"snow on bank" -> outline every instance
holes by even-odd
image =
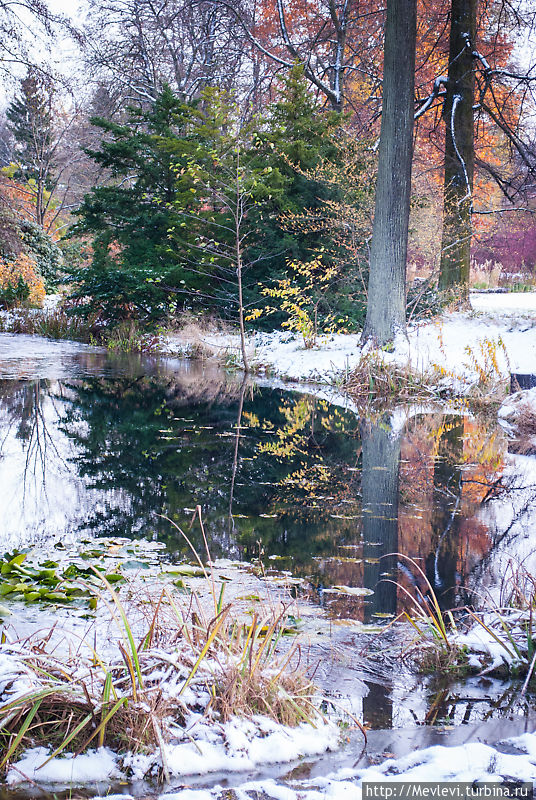
[[[181,668],[173,654],[165,658],[166,669],[164,676],[156,668],[145,675],[146,691],[153,680],[158,691],[170,699],[181,697],[180,718],[171,707],[170,716],[161,721],[169,740],[151,753],[116,753],[108,748],[92,750],[80,755],[64,754],[48,760],[52,750],[39,745],[27,750],[18,761],[9,767],[6,782],[11,785],[28,781],[42,784],[67,783],[79,786],[95,781],[109,781],[116,778],[138,780],[158,774],[163,768],[173,777],[208,775],[215,772],[240,773],[254,773],[267,764],[290,763],[305,757],[317,756],[339,748],[340,732],[337,725],[312,712],[312,720],[293,727],[285,726],[265,716],[241,717],[235,716],[223,724],[218,714],[210,710],[211,695],[206,688],[206,679],[214,680],[214,664],[205,661],[199,665],[199,674],[204,673],[197,684],[193,679],[187,689],[184,680],[193,674]],[[37,671],[32,672],[24,663],[24,654],[15,646],[4,645],[0,652],[0,713],[16,699],[48,688],[46,681],[42,683]],[[168,668],[177,665],[177,670]],[[90,686],[89,677],[84,676]]]
[[[75,756],[68,754],[61,758],[57,757],[44,764],[51,752],[43,747],[37,747],[26,751],[20,760],[9,769],[7,776],[7,783],[11,785],[28,781],[44,784],[51,784],[55,783],[66,784],[72,783],[78,786],[120,778],[121,774],[117,766],[115,754],[107,748],[100,748],[87,753]]]
[[[481,312],[518,313],[536,313],[536,292],[506,292],[500,293],[487,292],[483,293],[471,293],[471,305],[473,310]]]
[[[536,416],[536,387],[516,392],[508,397],[499,409],[498,416],[501,421],[507,423],[508,426],[514,426],[525,410]]]
[[[362,782],[394,781],[435,782],[442,781],[446,782],[533,781],[536,777],[536,733],[527,733],[517,737],[507,739],[493,746],[476,742],[450,747],[439,745],[420,750],[398,759],[387,759],[382,764],[361,768],[343,768],[324,776],[296,780],[291,778],[283,782],[272,779],[247,782],[233,789],[239,800],[256,800],[260,796],[267,796],[279,800],[358,800],[362,795]],[[172,790],[162,793],[158,800],[222,800],[228,791],[219,785],[211,789],[184,789],[179,792]]]
[[[257,800],[259,793],[280,800],[343,800],[361,797],[362,782],[393,781],[454,782],[513,781],[534,781],[536,777],[536,733],[531,732],[497,742],[494,746],[476,741],[454,746],[437,745],[413,752],[398,759],[389,758],[378,764],[359,767],[343,767],[322,775],[322,770],[315,769],[310,777],[294,778],[290,775],[282,779],[247,780],[232,787],[238,800]],[[26,753],[9,773],[11,784],[23,781],[23,776],[42,784],[55,783],[80,785],[122,778],[117,757],[104,747],[83,756],[56,758],[40,770],[36,769],[47,754],[43,748],[35,748]],[[233,720],[235,740],[233,747],[240,764],[239,772],[249,772],[252,768],[244,755],[253,740],[261,749],[253,767],[273,762],[277,752],[279,762],[290,761],[292,757],[319,755],[329,749],[331,743],[322,730],[309,730],[300,747],[294,748],[292,742],[298,743],[305,727],[294,729],[292,734],[278,730],[277,735],[282,737],[275,750],[261,742],[270,740],[270,732],[264,739],[257,736],[251,741],[241,720],[237,726]],[[217,785],[211,788],[171,788],[160,793],[160,800],[224,800],[230,789]],[[200,761],[202,756],[205,767],[201,773],[238,771],[225,760],[220,750],[217,758],[206,748],[196,755]],[[188,754],[184,751],[176,761],[169,759],[172,776],[179,777],[194,774],[189,761],[194,746]],[[134,771],[129,778],[136,779],[139,775]]]
[[[407,339],[399,337],[392,353],[380,352],[385,361],[423,373],[440,368],[444,371],[442,379],[444,384],[461,391],[479,380],[479,368],[487,370],[486,354],[489,342],[495,342],[494,356],[500,376],[507,377],[510,372],[536,373],[536,293],[475,294],[471,296],[473,311],[449,313],[434,321],[409,326]],[[288,379],[334,383],[358,364],[363,354],[358,335],[341,334],[320,336],[315,348],[305,349],[302,338],[289,332],[254,333],[248,340],[249,359],[254,367]],[[224,360],[239,362],[239,336],[222,333],[206,333],[194,340],[180,334],[169,336],[163,347],[164,352],[173,355],[183,355],[194,352],[196,347]],[[505,348],[497,344],[500,338]]]
[[[203,776],[218,772],[237,773],[254,772],[269,764],[291,763],[303,758],[317,756],[336,749],[339,745],[339,730],[334,724],[320,722],[314,726],[306,722],[293,729],[263,717],[250,719],[235,717],[223,725],[205,722],[201,715],[192,715],[181,740],[164,746],[165,763],[171,777]],[[12,785],[30,780],[40,784],[65,783],[81,786],[93,781],[107,781],[113,778],[129,779],[135,781],[157,773],[162,767],[161,754],[116,754],[106,747],[75,756],[69,754],[46,761],[51,752],[42,746],[27,751],[8,771],[7,782]]]

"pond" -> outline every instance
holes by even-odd
[[[530,559],[534,548],[532,507],[536,498],[536,459],[514,453],[496,420],[432,407],[411,407],[360,418],[349,402],[334,392],[282,386],[233,374],[194,362],[110,353],[82,345],[0,334],[0,551],[65,543],[89,536],[141,538],[163,542],[167,559],[187,555],[187,546],[170,521],[185,525],[200,505],[211,555],[260,564],[265,574],[300,580],[300,588],[329,629],[329,640],[320,635],[312,653],[323,661],[317,672],[321,681],[357,698],[354,705],[366,724],[379,730],[420,725],[475,724],[497,716],[516,721],[530,713],[531,696],[520,697],[515,686],[485,677],[448,685],[432,676],[420,677],[389,660],[375,675],[360,666],[355,651],[405,608],[407,593],[427,590],[412,561],[421,566],[445,610],[467,604],[478,594],[503,591],[508,558]],[[204,543],[193,531],[195,546],[201,551]]]

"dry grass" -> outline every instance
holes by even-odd
[[[59,309],[51,311],[16,308],[10,314],[0,317],[0,332],[38,335],[57,340],[65,339],[87,343],[98,333],[93,319],[87,319],[68,314],[64,311]]]
[[[27,693],[10,700],[8,686],[0,706],[0,769],[6,769],[22,750],[35,745],[52,746],[55,755],[67,751],[81,753],[91,747],[107,745],[117,752],[153,752],[159,749],[165,773],[164,744],[176,739],[190,711],[203,712],[208,720],[225,721],[234,715],[250,716],[260,714],[290,726],[319,718],[313,701],[314,687],[301,668],[298,643],[282,644],[289,631],[287,610],[266,605],[249,620],[232,603],[224,604],[225,583],[218,580],[212,569],[207,547],[208,567],[194,554],[205,574],[204,595],[176,593],[166,586],[153,601],[147,593],[143,599],[146,623],[137,637],[125,603],[104,577],[102,590],[97,590],[99,603],[117,624],[118,638],[111,652],[97,652],[95,645],[64,656],[57,655],[50,634],[4,645],[4,652],[13,654],[20,675],[29,685]],[[123,596],[135,595],[127,582],[122,588]],[[199,508],[196,513],[202,526]]]
[[[394,400],[401,402],[408,401],[429,401],[438,397],[438,393],[434,386],[437,381],[433,375],[420,374],[413,372],[409,366],[403,367],[393,364],[387,363],[377,351],[372,351],[363,355],[358,364],[350,374],[343,387],[357,404],[370,405],[390,404]]]
[[[214,360],[222,363],[231,356],[239,355],[240,349],[239,334],[230,327],[228,323],[212,315],[196,315],[190,312],[183,312],[173,324],[171,338],[178,342],[187,352],[189,357],[204,360]]]
[[[472,259],[470,269],[470,284],[472,288],[478,288],[485,289],[498,288],[502,269],[502,263],[489,260],[479,263],[477,263]]]
[[[514,423],[514,437],[509,446],[509,451],[521,455],[532,455],[536,453],[536,410],[527,401],[519,403]]]

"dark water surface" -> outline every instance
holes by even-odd
[[[508,442],[496,422],[429,408],[411,408],[360,419],[352,409],[309,394],[263,385],[192,362],[110,354],[96,348],[30,337],[0,334],[0,551],[92,535],[143,537],[163,541],[172,557],[187,550],[168,518],[184,526],[199,503],[213,555],[263,562],[264,570],[304,579],[309,595],[336,624],[348,620],[379,626],[402,610],[408,593],[425,584],[410,560],[417,560],[445,608],[455,607],[500,582],[506,551],[524,558],[532,553],[536,459],[508,454]],[[429,722],[470,722],[493,713],[497,701],[513,714],[526,713],[528,701],[509,700],[509,688],[490,681],[455,687],[397,685],[392,665],[386,662],[385,675],[372,677],[362,711],[366,722],[377,728]]]

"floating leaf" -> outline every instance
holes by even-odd
[[[369,596],[374,594],[373,590],[369,589],[365,587],[351,587],[343,585],[336,585],[330,588],[324,589],[324,593],[328,593],[341,594],[355,596]]]

